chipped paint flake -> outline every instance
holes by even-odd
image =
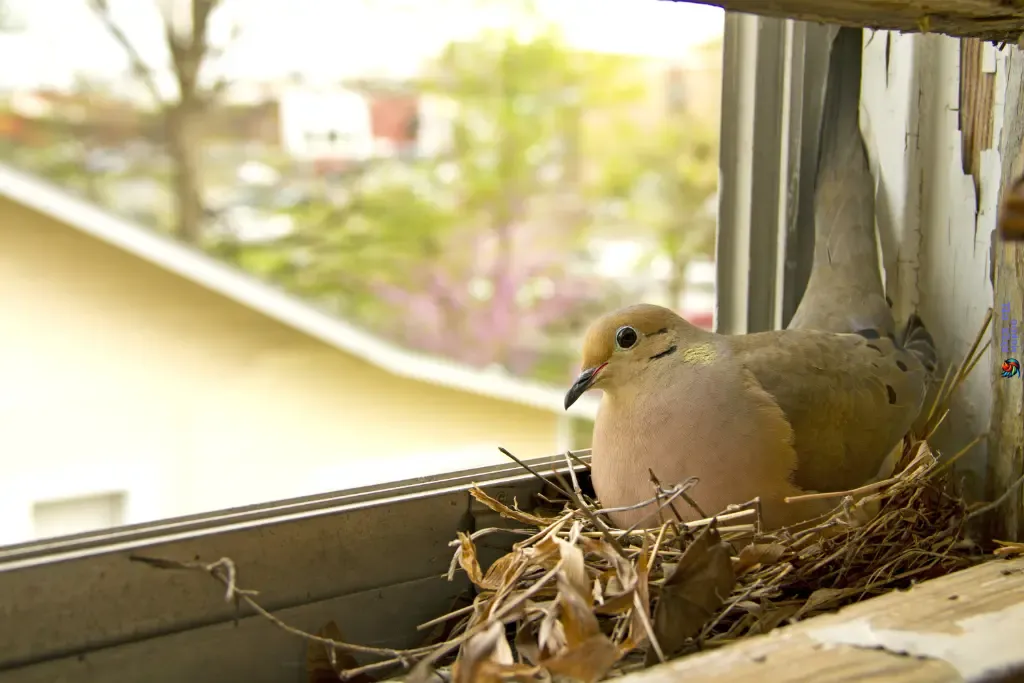
[[[1019,649],[1021,645],[1021,625],[1024,621],[1024,602],[998,611],[974,616],[954,622],[959,632],[954,634],[946,633],[897,630],[873,627],[871,617],[812,630],[807,634],[825,647],[843,645],[861,648],[878,649],[894,654],[942,660],[952,666],[967,681],[979,681],[991,674],[1011,668],[1019,663]]]

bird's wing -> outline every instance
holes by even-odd
[[[861,486],[876,475],[886,457],[911,427],[921,408],[925,393],[927,372],[918,357],[886,337],[867,331],[860,334],[834,334],[811,331],[780,331],[727,337],[733,360],[750,371],[766,392],[774,398],[792,426],[798,461],[793,482],[802,489],[817,491],[838,491]]]

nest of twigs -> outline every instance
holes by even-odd
[[[419,664],[412,678],[419,680],[457,652],[457,660],[441,676],[457,682],[543,679],[546,674],[590,682],[747,637],[869,597],[969,566],[987,557],[963,533],[970,513],[924,440],[906,444],[907,463],[899,474],[856,502],[845,496],[830,517],[802,530],[758,531],[756,504],[739,506],[713,518],[683,524],[670,518],[653,529],[628,531],[608,528],[577,491],[557,517],[540,516],[507,506],[475,488],[471,494],[484,505],[523,526],[515,531],[528,536],[483,572],[474,541],[498,528],[458,536],[451,574],[461,567],[478,590],[473,604],[448,616],[457,624],[439,648]],[[878,513],[863,523],[864,511],[878,506]]]
[[[999,548],[983,548],[965,533],[969,521],[995,505],[970,508],[959,494],[950,465],[977,442],[940,463],[927,440],[947,415],[950,396],[975,365],[988,318],[973,348],[957,371],[946,376],[919,435],[907,435],[895,477],[855,490],[827,495],[838,502],[831,514],[796,527],[762,532],[756,501],[732,507],[713,517],[683,524],[673,508],[686,497],[687,484],[658,492],[659,514],[649,529],[609,529],[596,502],[587,499],[573,475],[571,483],[560,477],[554,515],[507,506],[478,489],[470,491],[477,501],[515,523],[511,530],[526,537],[484,571],[478,558],[476,541],[490,534],[511,531],[492,528],[457,536],[449,578],[463,570],[477,589],[473,603],[431,623],[446,624],[441,642],[417,664],[407,681],[450,680],[460,683],[561,678],[594,682],[697,651],[719,646],[923,580],[937,577],[998,556],[1024,553],[1024,544],[1004,544]]]

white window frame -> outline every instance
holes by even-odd
[[[121,526],[128,523],[126,515],[128,496],[124,490],[107,489],[82,495],[39,498],[31,504],[32,540],[60,535],[70,535]],[[65,532],[61,534],[50,532],[40,532],[40,521],[49,517],[51,523],[55,521],[61,526],[79,526],[73,524],[69,525],[65,522],[81,510],[80,505],[93,503],[103,506],[109,506],[109,512],[114,512],[113,518],[104,518],[87,525],[78,532]]]
[[[0,547],[14,543],[22,544],[33,535],[32,509],[35,503],[116,493],[125,494],[125,522],[130,525],[141,520],[156,519],[161,508],[159,468],[157,464],[141,461],[128,466],[97,466],[93,463],[83,463],[55,470],[47,469],[11,476],[4,476],[0,489]]]
[[[813,248],[813,191],[816,169],[817,143],[827,66],[828,46],[835,29],[817,24],[727,12],[725,28],[720,163],[719,214],[716,261],[717,277],[716,329],[729,335],[783,328],[795,311],[808,279]]]
[[[474,502],[466,491],[476,482],[498,497],[523,501],[543,487],[535,478],[511,464],[377,486],[243,507],[0,548],[0,590],[5,618],[0,621],[0,673],[6,682],[84,679],[118,683],[141,680],[266,681],[301,678],[305,645],[243,609],[239,617],[209,576],[163,572],[128,560],[132,553],[181,560],[232,558],[238,565],[240,586],[260,590],[261,604],[300,628],[315,630],[333,618],[353,641],[409,645],[417,623],[442,613],[468,584],[460,573],[454,582],[445,581],[455,530],[502,525],[500,519]],[[716,319],[720,332],[748,332],[779,326],[791,316],[809,271],[810,195],[816,152],[800,141],[816,138],[825,63],[826,28],[785,20],[730,14],[726,15]],[[536,470],[567,469],[562,455],[530,461]]]

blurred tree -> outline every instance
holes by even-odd
[[[572,266],[602,195],[602,166],[615,162],[615,138],[609,134],[646,95],[635,61],[627,57],[572,51],[553,30],[543,27],[526,38],[511,30],[486,32],[476,40],[448,45],[420,84],[422,97],[451,108],[449,135],[429,157],[412,164],[370,165],[347,188],[351,198],[340,206],[305,206],[299,234],[279,246],[245,249],[235,257],[278,278],[303,293],[324,297],[341,310],[411,346],[479,365],[497,363],[522,374],[542,366],[564,379],[569,360],[547,363],[552,333],[578,328],[594,311],[587,304],[601,304],[600,289]]]
[[[650,169],[658,174],[664,215],[654,224],[658,232],[660,250],[668,257],[671,265],[666,294],[670,302],[679,302],[685,288],[687,266],[696,257],[713,259],[715,246],[716,214],[708,205],[717,192],[718,178],[718,134],[713,128],[698,121],[669,122],[659,134],[661,145],[649,155]]]
[[[210,44],[208,37],[210,19],[222,0],[174,0],[159,2],[164,25],[164,32],[177,91],[176,97],[166,98],[161,94],[153,69],[143,60],[137,47],[113,18],[108,0],[88,0],[90,6],[110,34],[124,50],[128,58],[131,72],[148,91],[163,120],[167,151],[173,165],[172,180],[175,209],[176,235],[185,242],[199,243],[205,213],[201,183],[202,172],[201,165],[201,121],[203,113],[228,86],[223,78],[210,86],[200,84],[200,73],[204,65],[222,52]]]
[[[666,257],[670,264],[665,295],[676,306],[685,290],[687,266],[698,257],[713,259],[715,246],[716,212],[709,204],[717,193],[718,177],[718,134],[715,126],[682,110],[669,115],[654,129],[642,137],[628,153],[629,159],[611,167],[606,177],[609,193],[627,201],[628,212],[636,222],[654,230],[656,254]]]
[[[552,27],[533,24],[533,35],[525,39],[512,30],[486,32],[475,41],[449,44],[422,85],[426,93],[457,104],[443,168],[449,169],[448,188],[461,223],[450,241],[449,253],[458,257],[428,265],[410,287],[383,291],[393,303],[418,314],[410,323],[409,334],[420,334],[423,328],[435,330],[434,346],[441,347],[452,334],[464,342],[463,359],[478,363],[497,362],[521,372],[538,360],[548,329],[569,324],[578,308],[597,294],[584,278],[573,275],[567,259],[585,236],[597,194],[588,172],[607,162],[608,139],[594,135],[598,127],[620,118],[646,94],[628,57],[579,52],[569,49]]]

